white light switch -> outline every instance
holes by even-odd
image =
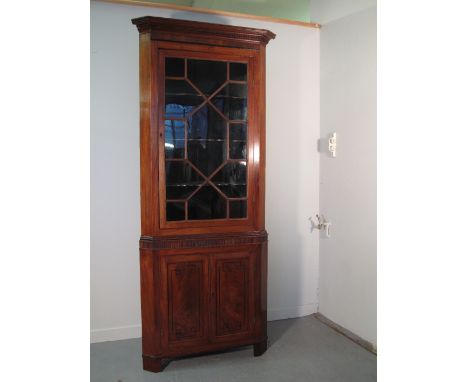
[[[336,133],[332,133],[328,140],[328,149],[332,156],[332,157],[336,157]]]

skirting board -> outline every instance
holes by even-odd
[[[314,317],[337,332],[341,334],[362,347],[372,353],[377,355],[377,348],[370,342],[365,340],[359,336],[344,328],[321,314],[317,312],[313,314]]]
[[[90,342],[93,343],[112,341],[128,339],[141,337],[141,325],[133,325],[131,326],[127,326],[108,328],[91,330],[90,337]]]
[[[285,308],[268,310],[267,315],[267,321],[273,321],[291,318],[303,317],[317,312],[318,305],[315,303],[313,304],[308,304],[304,305]]]
[[[121,340],[141,337],[141,325],[134,325],[130,326],[126,326],[109,328],[91,330],[90,337],[90,342],[94,343]],[[290,318],[303,317],[317,312],[317,304],[309,304],[305,305],[287,308],[271,310],[268,311],[268,321],[272,321]]]

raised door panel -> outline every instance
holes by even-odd
[[[203,255],[184,255],[182,256],[171,256],[163,257],[161,277],[163,296],[161,303],[161,308],[163,319],[162,344],[167,348],[173,348],[179,345],[189,345],[207,342],[207,328],[208,322],[207,315],[208,281],[208,257]]]
[[[244,253],[233,253],[218,255],[213,255],[211,260],[212,272],[212,294],[213,298],[212,305],[212,336],[214,340],[232,340],[249,335],[253,329],[254,321],[254,266],[255,252],[246,252]]]

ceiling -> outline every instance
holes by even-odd
[[[266,16],[287,19],[296,21],[311,22],[310,11],[310,0],[146,0],[151,2],[187,6],[198,8],[204,8],[217,10],[251,14],[261,16]]]
[[[265,16],[303,22],[312,22],[322,24],[329,22],[376,5],[377,0],[144,0],[155,3],[162,3],[197,8],[201,8]]]

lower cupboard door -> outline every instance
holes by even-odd
[[[162,331],[161,336],[163,347],[167,349],[175,349],[200,344],[207,343],[208,339],[208,268],[209,264],[207,255],[173,255],[162,257],[161,266],[161,295]]]
[[[252,333],[254,325],[254,279],[255,251],[247,251],[239,253],[228,253],[211,256],[211,265],[212,321],[211,328],[212,338],[214,342],[223,341],[234,341],[249,337]]]

